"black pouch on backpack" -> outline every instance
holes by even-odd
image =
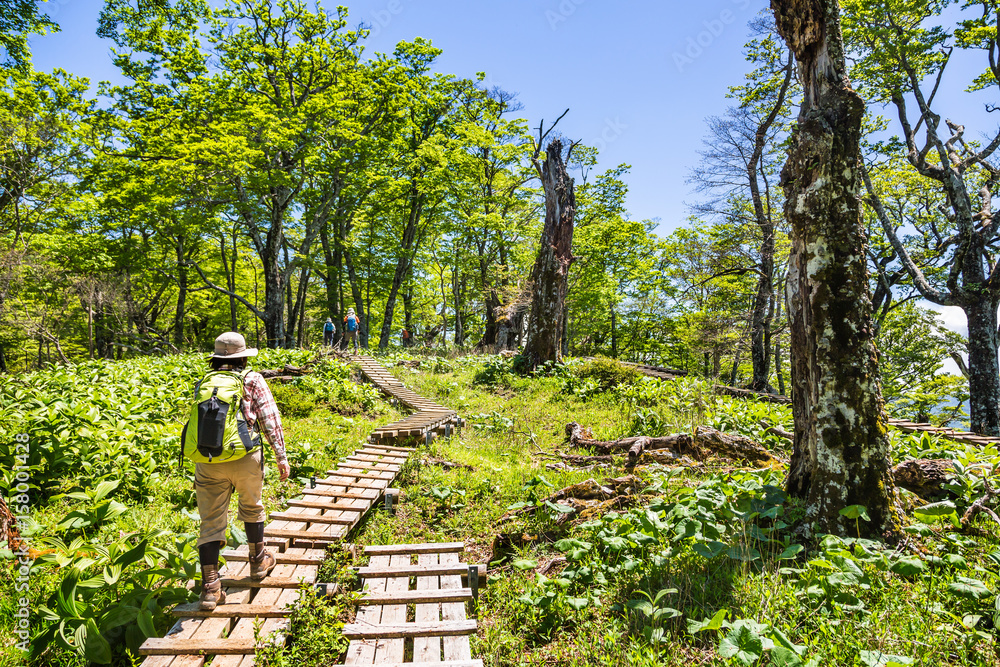
[[[223,452],[224,433],[229,405],[217,398],[217,387],[209,400],[201,402],[198,406],[198,423],[197,446],[199,453],[210,459],[221,456]]]

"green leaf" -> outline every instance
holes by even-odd
[[[903,576],[914,576],[926,571],[926,565],[924,561],[917,557],[906,557],[898,560],[889,567],[890,571]]]
[[[523,571],[532,569],[536,568],[538,564],[536,560],[530,559],[520,559],[513,561],[512,565],[515,569]]]
[[[733,658],[743,665],[748,666],[760,659],[763,653],[763,643],[762,638],[748,627],[744,625],[730,631],[721,641],[717,653],[724,658]]]
[[[913,659],[908,657],[888,654],[878,651],[872,651],[862,650],[860,653],[860,658],[863,664],[867,667],[894,667],[913,664]]]
[[[651,616],[654,609],[653,605],[648,599],[631,599],[626,602],[626,607],[647,616]]]
[[[850,505],[840,510],[839,514],[849,519],[854,520],[860,519],[869,522],[870,518],[867,512],[867,508],[862,505]]]
[[[695,552],[708,560],[711,560],[718,556],[725,548],[725,544],[717,541],[710,541],[706,542],[697,542],[692,547]]]
[[[798,544],[791,544],[783,550],[781,554],[778,556],[778,560],[787,560],[792,559],[805,549],[803,546]]]
[[[956,577],[955,581],[947,585],[947,590],[957,596],[969,599],[979,600],[992,594],[982,581],[964,577]]]
[[[157,635],[153,621],[152,612],[147,608],[140,611],[137,617],[138,626],[147,637],[153,637]]]
[[[924,517],[941,517],[956,513],[957,510],[955,502],[948,500],[938,502],[929,504],[915,509],[914,514],[923,520]]]
[[[86,622],[86,634],[84,646],[84,655],[90,662],[98,664],[110,664],[112,657],[111,648],[109,643],[101,634],[94,619],[89,617]]]
[[[566,602],[570,607],[577,611],[581,610],[585,608],[589,605],[589,598],[566,597]]]
[[[127,605],[118,605],[113,607],[103,615],[100,624],[101,633],[106,633],[114,628],[131,623],[135,620],[139,612],[138,607]]]
[[[783,646],[776,646],[772,649],[770,654],[772,662],[776,667],[800,667],[804,664],[800,656],[791,650]]]
[[[721,628],[729,609],[720,609],[709,619],[700,621],[696,621],[689,619],[687,623],[688,627],[689,634],[696,634],[703,631],[710,630],[717,630]]]

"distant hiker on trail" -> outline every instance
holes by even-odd
[[[344,319],[344,330],[348,344],[353,343],[354,350],[356,354],[359,352],[358,335],[360,322],[353,308],[349,308]]]
[[[401,343],[404,348],[412,346],[412,334],[408,329],[404,327],[401,333]]]
[[[325,323],[323,328],[324,336],[324,345],[328,347],[333,345],[333,339],[335,328],[331,318],[328,317]]]
[[[247,348],[243,335],[228,331],[216,339],[214,353],[210,359],[212,370],[201,379],[195,389],[195,402],[181,437],[183,455],[195,463],[195,488],[201,524],[198,545],[202,579],[200,609],[210,611],[226,601],[218,570],[219,550],[225,545],[230,499],[234,489],[238,496],[238,517],[244,524],[248,543],[251,580],[262,580],[275,566],[276,558],[264,548],[265,510],[261,502],[264,478],[263,454],[259,432],[263,431],[273,450],[282,482],[289,477],[290,468],[286,458],[283,430],[277,406],[262,374],[245,369],[247,357],[257,356],[257,348]]]

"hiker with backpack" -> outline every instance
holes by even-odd
[[[328,347],[333,346],[333,340],[335,329],[332,319],[328,317],[325,322],[323,330],[324,334],[324,345]]]
[[[244,524],[248,544],[251,579],[259,581],[265,578],[276,565],[276,558],[264,548],[265,510],[261,501],[264,478],[263,450],[260,439],[261,430],[274,452],[281,480],[286,480],[291,472],[285,453],[284,435],[278,408],[263,376],[246,368],[247,358],[257,355],[257,348],[247,348],[243,335],[228,331],[216,339],[214,353],[210,359],[212,369],[198,383],[195,390],[195,402],[181,436],[182,454],[195,463],[195,488],[200,519],[199,558],[202,573],[201,610],[210,611],[226,601],[218,571],[220,550],[225,544],[230,500],[233,490],[238,494],[238,517]]]
[[[360,322],[353,308],[348,308],[347,314],[344,319],[344,330],[348,344],[353,343],[354,350],[356,354],[359,352],[358,335]]]

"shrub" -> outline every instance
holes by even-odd
[[[304,391],[294,384],[284,384],[277,382],[273,382],[268,384],[282,415],[292,417],[305,417],[309,415],[315,406],[315,395],[310,392]]]
[[[624,365],[615,360],[602,357],[598,357],[573,369],[574,374],[579,378],[593,381],[601,391],[607,391],[622,385],[629,386],[639,383],[644,377],[639,371],[632,367]]]

